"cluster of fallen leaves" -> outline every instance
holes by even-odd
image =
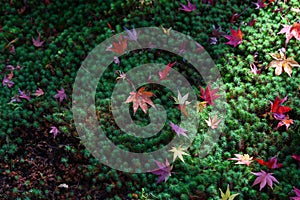
[[[285,48],[281,48],[277,53],[269,53],[273,59],[266,68],[275,68],[275,75],[278,76],[285,72],[291,78],[293,67],[299,67],[300,65],[291,57],[287,57]],[[271,102],[271,109],[268,114],[274,119],[279,121],[276,128],[277,129],[284,125],[287,131],[294,121],[286,113],[290,111],[290,107],[281,105],[287,100],[287,97],[281,99],[277,96],[273,102]],[[151,99],[155,94],[146,90],[144,86],[137,91],[131,92],[125,103],[133,103],[134,115],[139,107],[147,114],[148,105],[154,108],[156,108]],[[231,35],[226,35],[219,26],[214,25],[212,35],[209,42],[214,45],[218,42],[220,36],[224,37],[229,40],[225,44],[231,45],[235,48],[243,42],[243,33],[240,26],[237,30],[230,28]],[[236,158],[229,159],[239,161],[235,164],[244,164],[248,166],[254,161],[270,170],[281,168],[282,164],[277,162],[277,158],[273,157],[266,161],[256,158],[254,159],[247,154],[235,154]],[[208,106],[214,106],[214,101],[220,97],[217,93],[218,89],[212,89],[210,84],[205,88],[200,87],[200,98],[204,101],[198,102],[197,111],[200,112]],[[117,54],[123,54],[126,50],[128,40],[137,42],[139,34],[134,29],[131,31],[124,27],[128,35],[124,40],[121,34],[119,40],[107,48],[107,51],[111,51]],[[260,184],[260,191],[267,185],[272,188],[274,183],[279,183],[271,171],[262,170],[259,172],[250,172],[257,177],[252,186]],[[286,38],[286,46],[293,37],[300,41],[300,23],[297,22],[292,25],[283,25],[282,30],[277,34],[285,34]],[[158,169],[151,172],[159,176],[158,182],[167,181],[173,168],[167,159],[165,163],[156,161]],[[183,95],[178,91],[177,97],[174,97],[175,103],[183,114],[188,118],[188,113],[185,107],[190,103],[188,100],[188,93]],[[187,156],[186,148],[180,145],[172,147],[169,151],[173,153],[173,162],[178,158],[184,163],[184,156]],[[206,121],[207,125],[212,129],[216,129],[221,121],[218,117],[218,113],[213,116],[209,115]],[[162,81],[167,79],[170,70],[177,62],[167,64],[164,70],[158,72],[159,80]],[[171,129],[179,136],[188,137],[188,131],[174,123],[170,122]],[[187,0],[187,4],[181,4],[180,11],[193,12],[197,9],[196,2],[194,4]],[[259,0],[253,3],[257,9],[261,9],[273,4],[273,0]],[[230,194],[229,186],[224,194],[220,188],[222,200],[233,199],[239,194]],[[258,69],[255,63],[250,63],[251,73],[258,75],[262,73],[262,70]],[[242,13],[238,14],[234,13],[230,21],[233,23],[240,17]],[[163,33],[170,37],[172,26],[168,29],[162,27]],[[249,26],[254,26],[256,21],[254,18],[245,25]],[[120,76],[116,79],[121,79],[126,80],[126,74],[119,72]],[[290,199],[298,199],[299,191],[295,186],[294,190],[297,196]],[[183,52],[186,44],[182,44],[179,48],[179,52]],[[299,161],[298,155],[293,155],[293,158]],[[209,1],[206,3],[214,4],[214,1]],[[120,64],[119,60],[114,63]]]
[[[23,98],[24,99],[28,101],[32,100],[31,99],[32,94],[33,95],[36,97],[40,97],[44,95],[44,93],[43,89],[39,88],[37,88],[35,92],[32,93],[28,91],[24,91],[19,88],[18,89],[18,93],[14,95],[8,103],[8,104],[12,104],[21,103]],[[15,66],[9,65],[6,66],[6,71],[9,71],[9,73],[5,75],[4,76],[2,82],[3,87],[7,87],[11,89],[16,84],[12,80],[14,76],[14,70],[21,70],[21,67],[19,66],[13,67]],[[54,95],[53,98],[58,99],[60,103],[65,99],[67,98],[64,88],[61,88],[61,90],[57,90],[57,94]],[[59,131],[55,126],[51,126],[50,134],[51,132],[55,138],[59,132]],[[37,46],[37,41],[33,39],[33,42],[34,46],[38,47],[42,46],[43,42],[39,44],[41,46]],[[37,40],[40,40],[40,33],[39,36]]]
[[[144,113],[147,113],[149,105],[155,109],[156,108],[154,104],[151,99],[154,95],[154,93],[147,91],[145,87],[141,87],[137,92],[135,91],[131,92],[125,103],[132,103],[133,111],[134,116],[139,107],[141,108]],[[211,85],[208,85],[205,89],[200,86],[200,97],[203,101],[198,104],[206,105],[203,108],[216,105],[214,101],[220,97],[217,93],[219,89],[211,89]],[[154,160],[158,167],[159,168],[151,172],[154,174],[158,175],[159,177],[157,182],[167,181],[167,180],[171,174],[171,170],[174,168],[170,164],[167,158],[165,163]],[[186,110],[186,106],[192,103],[188,101],[189,94],[182,95],[178,89],[177,97],[173,97],[175,106],[176,104],[179,110],[188,118],[188,114]],[[177,145],[179,146],[174,146],[168,151],[173,153],[173,163],[178,157],[184,163],[184,156],[190,155],[184,151],[188,149],[181,145]],[[171,129],[175,132],[178,137],[182,136],[188,138],[187,130],[183,128],[172,122],[170,122]],[[159,80],[161,81],[167,79],[170,68],[174,66],[176,62],[168,63],[163,71],[158,71]],[[208,120],[205,120],[208,126],[212,129],[217,129],[221,119],[219,119],[217,114],[213,117],[209,116]],[[127,80],[131,85],[132,83],[126,76],[126,74],[120,71],[117,71],[118,76],[117,79]]]
[[[255,161],[261,165],[262,166],[266,167],[268,171],[262,170],[259,172],[252,172],[250,173],[256,176],[258,176],[257,177],[253,183],[252,186],[254,186],[258,184],[260,184],[260,191],[267,185],[273,189],[273,183],[279,183],[279,181],[272,175],[275,174],[271,172],[271,170],[278,169],[283,167],[283,163],[278,163],[277,157],[275,156],[265,161],[262,159],[250,157],[248,154],[241,155],[243,154],[234,154],[236,158],[229,158],[229,160],[231,160],[238,161],[234,164],[239,164],[246,165],[249,167],[252,162]],[[294,155],[290,156],[296,160],[296,162],[300,162],[300,155]],[[300,197],[299,192],[297,195],[298,189],[294,187],[294,190],[298,198],[299,195]],[[292,198],[296,199],[296,196]]]

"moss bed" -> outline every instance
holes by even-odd
[[[293,67],[291,76],[284,72],[277,76],[274,68],[267,67],[274,59],[271,55],[283,47],[287,56],[299,63],[299,41],[295,37],[286,42],[286,34],[278,34],[285,25],[297,24],[300,4],[298,0],[285,0],[266,1],[258,6],[257,2],[233,0],[194,0],[190,2],[196,5],[196,9],[190,12],[179,9],[188,1],[149,0],[105,1],[88,0],[40,1],[21,1],[11,0],[0,3],[0,42],[1,80],[10,79],[2,82],[0,108],[0,199],[177,199],[221,199],[220,188],[224,193],[228,185],[232,194],[240,193],[235,199],[253,199],[265,200],[295,197],[295,188],[300,188],[300,159],[295,159],[295,155],[300,155],[300,130],[299,126],[300,106],[300,72],[298,67]],[[198,113],[200,118],[199,131],[182,162],[178,159],[173,162],[172,174],[166,182],[157,183],[157,175],[150,173],[127,173],[113,169],[99,162],[84,146],[76,130],[71,110],[73,85],[80,66],[89,53],[100,43],[116,34],[124,31],[124,26],[128,28],[153,27],[166,27],[188,35],[204,47],[214,61],[224,83],[226,116],[223,116],[224,125],[217,143],[209,154],[202,159],[197,156],[204,135],[199,132],[209,128],[206,123],[211,107],[211,104]],[[176,135],[168,125],[164,126],[160,134],[147,140],[132,139],[132,136],[122,133],[114,123],[110,107],[109,99],[115,84],[118,70],[126,72],[141,64],[150,63],[166,63],[176,62],[175,69],[188,78],[200,103],[204,99],[200,98],[200,87],[207,87],[208,83],[204,82],[181,57],[161,50],[154,49],[129,52],[119,57],[120,65],[113,62],[100,80],[96,92],[96,110],[99,122],[109,139],[124,149],[135,152],[153,151],[168,143]],[[174,105],[173,94],[166,88],[153,84],[145,87],[156,95],[152,102],[168,107],[167,118],[178,123],[182,114]],[[282,104],[291,108],[287,115],[293,122],[288,129],[284,126],[277,128],[279,122],[270,111],[272,104],[277,96],[281,98],[287,97],[287,101]],[[279,181],[272,188],[267,185],[260,190],[259,185],[252,185],[257,177],[252,173],[262,170],[271,174]],[[250,165],[236,165],[235,161],[229,160],[236,154],[248,154],[255,159]],[[150,117],[140,109],[133,115],[131,104],[127,104],[132,116],[140,125],[147,125]],[[227,43],[232,30],[239,30],[243,33],[242,40],[236,47]],[[270,169],[265,165],[259,163],[259,159],[266,161],[274,156],[283,165],[275,169]],[[56,94],[64,89],[67,98],[58,99]],[[260,72],[254,75],[250,66],[256,66]],[[35,93],[40,88],[45,93],[40,95]]]

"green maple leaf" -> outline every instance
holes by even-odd
[[[230,195],[229,185],[227,185],[227,189],[225,195],[219,187],[219,189],[221,193],[221,200],[233,200],[238,194],[239,196],[239,193]]]

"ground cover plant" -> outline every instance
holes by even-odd
[[[0,130],[0,199],[190,199],[300,199],[300,130],[299,126],[300,104],[299,37],[300,31],[299,14],[300,3],[296,0],[270,0],[244,1],[232,0],[170,1],[164,0],[90,1],[17,1],[11,0],[0,4],[1,71],[0,78],[2,82],[0,108],[1,123]],[[182,145],[175,146],[166,152],[172,159],[150,161],[157,165],[157,170],[147,173],[133,174],[115,170],[99,162],[84,146],[76,129],[71,111],[73,84],[81,64],[93,48],[106,39],[123,31],[127,33],[115,39],[106,50],[117,55],[99,81],[95,97],[97,118],[107,137],[122,149],[134,152],[149,152],[159,149],[175,137],[189,140],[191,129],[179,125],[180,117],[189,117],[194,111],[200,119],[195,139],[189,149]],[[202,45],[213,59],[221,75],[225,87],[219,88],[212,83],[206,83],[181,56],[154,48],[127,52],[128,44],[138,42],[141,35],[135,29],[153,26],[160,27],[162,36],[168,37],[175,30],[190,36],[200,45],[195,47],[201,52]],[[168,121],[158,135],[147,139],[137,139],[121,131],[114,122],[110,105],[110,98],[115,85],[119,81],[132,86],[132,91],[126,96],[120,96],[128,106],[131,116],[139,125],[144,126],[150,123],[149,113],[159,105],[164,105]],[[187,108],[190,104],[191,92],[174,93],[156,83],[135,88],[126,72],[144,63],[163,63],[165,68],[150,76],[161,81],[168,81],[172,69],[176,70],[188,79],[197,95],[198,106],[191,110]],[[199,150],[207,130],[222,131],[218,141],[208,155],[200,159]],[[209,112],[218,104],[226,108],[226,115]],[[183,44],[178,47],[178,52],[184,52],[187,47]],[[221,91],[225,91],[226,102],[221,101]],[[148,134],[147,128],[140,134]]]

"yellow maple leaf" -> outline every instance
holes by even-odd
[[[174,147],[173,146],[171,150],[169,150],[169,151],[174,153],[173,158],[173,162],[175,161],[177,157],[183,162],[184,162],[183,155],[190,155],[183,151],[185,150],[185,149],[181,147],[181,144],[178,148]]]
[[[230,195],[232,194],[230,194],[229,185],[227,185],[227,189],[225,195],[219,187],[219,189],[221,193],[221,200],[233,200],[238,194],[239,196],[239,193],[235,194]]]
[[[300,67],[300,66],[297,62],[292,59],[292,57],[286,58],[286,53],[284,48],[280,49],[279,48],[279,53],[273,53],[269,54],[276,60],[271,61],[267,67],[267,68],[272,67],[270,68],[275,68],[275,75],[277,76],[281,74],[283,70],[291,77],[292,69],[292,67]]]

